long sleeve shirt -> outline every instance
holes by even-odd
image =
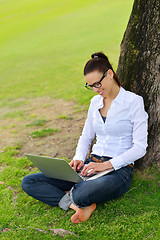
[[[129,164],[134,164],[134,161],[144,156],[146,152],[147,144],[148,114],[145,112],[144,107],[143,98],[136,94],[125,90],[124,88],[120,87],[120,91],[116,97],[112,102],[111,106],[107,114],[106,122],[104,122],[100,113],[99,109],[103,107],[103,100],[102,96],[98,95],[94,96],[91,101],[86,121],[76,149],[76,153],[73,159],[85,161],[86,156],[88,152],[90,146],[96,135],[96,142],[93,146],[92,150],[92,154],[100,156],[107,156],[113,158],[110,160],[115,170],[117,170]]]

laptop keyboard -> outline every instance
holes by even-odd
[[[77,172],[80,177],[85,181],[89,179],[91,177],[95,175],[97,174],[92,174],[89,176],[83,176],[82,177],[81,172]]]
[[[77,172],[80,177],[85,181],[88,180],[89,177],[87,176],[82,176],[80,172]]]
[[[97,174],[93,173],[89,176],[86,175],[84,176],[81,175],[81,171],[84,169],[82,168],[86,165],[83,165],[81,169],[77,171],[76,171],[81,178],[85,181],[92,177],[93,176]]]

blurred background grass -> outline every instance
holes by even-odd
[[[30,0],[26,1],[14,0],[0,0],[0,27],[1,31],[0,38],[0,94],[1,106],[6,105],[14,99],[19,98],[31,98],[39,96],[50,96],[56,98],[71,99],[82,104],[86,103],[92,97],[92,93],[84,89],[83,68],[85,63],[90,57],[91,53],[101,50],[105,52],[109,57],[115,70],[117,66],[120,49],[120,44],[129,19],[130,13],[132,8],[133,0],[65,0]]]

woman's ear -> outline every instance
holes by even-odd
[[[111,78],[113,78],[114,74],[112,70],[110,68],[107,73],[110,77]]]

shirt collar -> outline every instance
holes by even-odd
[[[125,89],[122,87],[120,87],[120,90],[118,94],[114,100],[113,101],[113,102],[117,102],[118,104],[123,105],[123,104],[125,97]],[[100,96],[100,98],[98,104],[98,108],[102,108],[103,106],[103,97]]]
[[[124,105],[123,104],[125,97],[125,89],[122,87],[120,87],[120,90],[118,94],[114,100],[112,101],[115,102],[116,102],[120,104],[120,105]]]

